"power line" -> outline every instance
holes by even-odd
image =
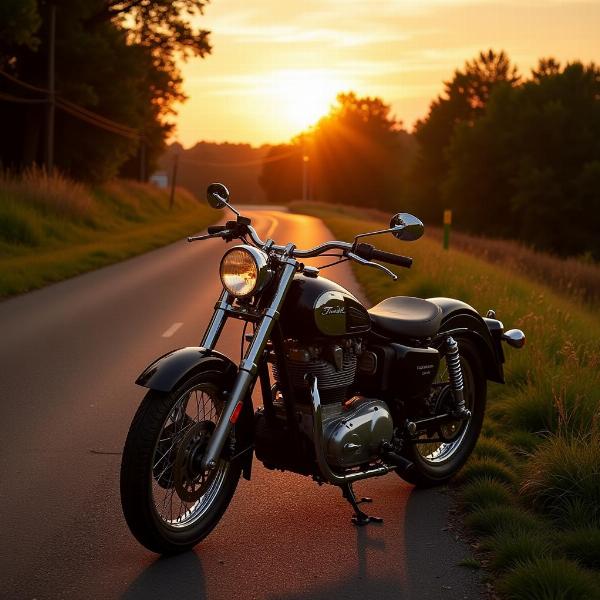
[[[44,99],[32,99],[19,97],[4,93],[0,91],[0,99],[8,102],[28,104],[46,104],[47,101]]]
[[[79,119],[97,127],[118,135],[134,140],[140,140],[141,137],[138,130],[122,124],[82,107],[75,103],[58,96],[56,98],[56,106],[62,110]],[[50,91],[30,84],[19,79],[11,75],[0,69],[0,74],[14,83],[26,89],[39,93],[44,94],[47,98],[43,100],[39,99],[31,100],[21,99],[25,103],[47,103],[50,95]],[[16,98],[7,94],[2,94],[2,96],[10,96],[2,99],[17,102]]]

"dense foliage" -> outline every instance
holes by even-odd
[[[600,239],[596,233],[600,227],[600,67],[575,62],[562,67],[555,59],[541,59],[529,78],[521,77],[505,53],[489,51],[468,62],[445,84],[443,93],[431,103],[428,115],[416,123],[414,134],[409,137],[379,98],[359,98],[352,94],[341,95],[330,115],[288,145],[273,148],[264,165],[261,182],[271,202],[302,198],[302,154],[309,155],[309,199],[379,208],[413,210],[429,224],[440,224],[444,208],[453,208],[456,228],[487,235],[520,239],[530,245],[564,255],[588,255],[600,259]]]
[[[146,166],[151,166],[164,147],[164,141],[172,126],[168,121],[176,101],[184,100],[181,77],[176,65],[178,57],[203,56],[210,52],[207,31],[192,29],[189,16],[201,14],[205,1],[198,0],[53,0],[56,10],[56,90],[59,98],[69,101],[137,131],[140,139],[123,136],[104,130],[63,111],[56,112],[56,164],[62,171],[80,179],[101,181],[120,171],[130,175],[139,174],[140,152],[143,144]],[[0,4],[0,69],[12,76],[41,88],[47,88],[47,74],[50,3],[44,0],[6,0]],[[0,117],[3,134],[0,140],[0,160],[6,166],[19,168],[44,161],[46,113],[45,95],[0,74],[0,90],[3,94]]]

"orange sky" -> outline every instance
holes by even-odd
[[[213,0],[197,23],[212,32],[213,53],[204,60],[196,59],[182,65],[186,92],[190,98],[179,110],[177,139],[187,147],[200,140],[262,143],[286,141],[326,112],[337,92],[352,89],[362,95],[377,95],[392,105],[395,114],[410,129],[415,120],[426,115],[430,100],[442,90],[442,81],[451,77],[453,70],[484,48],[504,49],[525,74],[539,57],[552,55],[561,60],[600,61],[600,2],[578,2],[566,0],[511,0],[499,1],[471,0],[268,0]]]

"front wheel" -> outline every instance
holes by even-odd
[[[471,412],[471,417],[464,421],[452,421],[442,426],[444,437],[448,442],[420,443],[408,442],[403,455],[415,465],[410,471],[402,475],[407,481],[421,487],[429,487],[446,483],[458,472],[468,459],[478,439],[481,429],[485,411],[487,383],[482,363],[477,348],[470,340],[456,338],[459,348],[461,367],[463,373],[465,405]],[[448,403],[451,399],[451,395],[445,358],[442,358],[438,377],[434,383],[435,394],[433,400],[437,404],[435,412],[438,414],[447,412]],[[431,434],[423,433],[416,440],[427,438]]]
[[[162,554],[172,554],[190,549],[205,537],[217,524],[227,507],[236,489],[241,469],[239,460],[231,461],[221,459],[216,468],[210,471],[203,471],[200,467],[203,454],[223,407],[226,381],[222,372],[206,371],[189,379],[169,393],[150,390],[144,398],[132,422],[124,448],[121,469],[121,502],[127,524],[138,541],[151,551]]]

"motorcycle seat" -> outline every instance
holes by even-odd
[[[411,297],[398,296],[388,298],[368,310],[374,331],[389,337],[403,337],[420,338],[429,337],[438,332],[442,318],[442,312],[439,306],[427,300]]]

